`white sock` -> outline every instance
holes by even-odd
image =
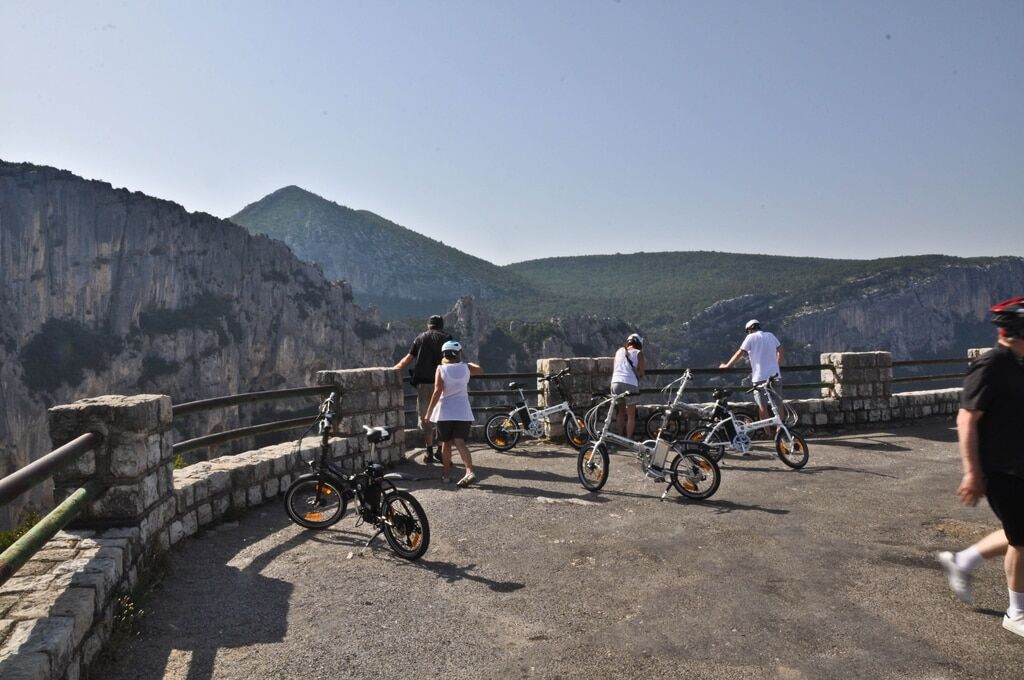
[[[970,573],[974,571],[984,562],[984,558],[973,545],[955,554],[954,561],[958,567]]]
[[[1007,610],[1007,616],[1013,618],[1024,614],[1024,593],[1008,590],[1009,598],[1009,606]]]

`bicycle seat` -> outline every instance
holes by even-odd
[[[713,391],[713,398],[716,400],[727,398],[731,395],[731,392],[732,391],[720,388]]]
[[[378,463],[371,463],[367,465],[366,471],[370,477],[379,477],[383,476],[384,472],[384,466]]]
[[[376,427],[363,426],[366,433],[368,442],[373,443],[378,443],[390,439],[392,433],[389,428],[380,426]]]
[[[516,382],[510,382],[508,385],[508,389],[513,390],[523,388],[524,386],[523,384]]]

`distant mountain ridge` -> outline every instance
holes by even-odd
[[[539,323],[553,333],[549,347],[588,347],[582,337],[570,338],[563,320],[600,318],[608,329],[618,322],[641,328],[659,347],[666,364],[714,365],[728,356],[742,338],[742,323],[755,316],[778,333],[790,347],[790,357],[813,363],[818,352],[857,349],[890,349],[899,358],[959,355],[967,346],[987,345],[992,332],[983,312],[995,300],[1019,294],[1024,277],[1024,258],[929,255],[860,260],[704,252],[665,252],[556,257],[526,261],[499,267],[434,241],[368,212],[351,210],[294,187],[287,187],[250,206],[232,218],[253,230],[281,238],[302,258],[321,263],[328,277],[349,279],[358,299],[378,303],[385,318],[421,317],[449,307],[454,297],[476,296],[485,315],[514,325],[520,321]],[[491,336],[493,347],[508,345]]]
[[[483,301],[510,296],[528,285],[522,278],[495,265],[408,229],[366,210],[355,210],[338,204],[296,186],[286,186],[245,207],[229,219],[254,233],[265,234],[285,242],[300,259],[319,263],[328,279],[349,281],[357,304],[376,304],[386,316],[393,318],[419,317],[449,309],[459,297],[470,295]]]

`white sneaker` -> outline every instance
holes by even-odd
[[[949,551],[938,552],[936,557],[946,574],[949,586],[956,596],[962,601],[968,604],[973,604],[973,595],[971,591],[971,586],[972,574],[958,566],[955,561],[955,557],[953,553]],[[1024,626],[1024,622],[1017,625]],[[1006,627],[1005,621],[1003,626]]]
[[[465,474],[457,483],[457,487],[463,488],[468,486],[476,481],[475,474],[470,472]]]
[[[1019,613],[1013,617],[1006,615],[1004,615],[1002,624],[1003,628],[1024,638],[1024,613]]]

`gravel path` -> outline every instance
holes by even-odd
[[[368,532],[350,517],[328,531],[309,532],[289,523],[279,503],[268,504],[239,520],[180,543],[172,552],[164,581],[139,604],[146,610],[137,638],[119,641],[93,678],[155,679],[372,678],[584,678],[675,677],[700,678],[1024,678],[1024,640],[1001,630],[1000,619],[1007,597],[1000,564],[986,564],[976,581],[976,609],[955,601],[932,555],[936,550],[964,545],[995,525],[988,507],[962,508],[954,498],[959,476],[954,429],[945,421],[905,428],[811,439],[811,462],[803,472],[791,471],[763,450],[752,458],[727,460],[719,493],[705,503],[686,502],[673,492],[659,503],[662,486],[644,480],[632,458],[612,456],[609,482],[600,494],[589,494],[577,483],[573,451],[543,444],[521,445],[510,454],[477,450],[479,486],[464,491],[440,484],[438,468],[410,462],[402,470],[425,478],[409,485],[430,516],[432,545],[419,564],[396,559],[381,538],[360,555]]]

